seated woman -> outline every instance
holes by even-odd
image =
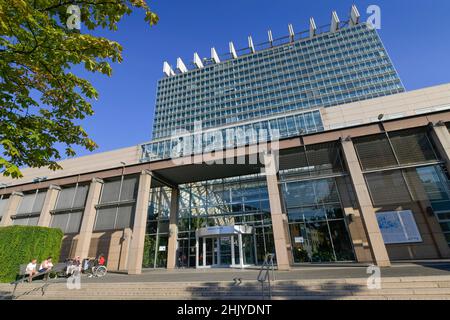
[[[51,270],[53,266],[52,259],[52,257],[48,257],[47,259],[42,262],[39,269],[39,273],[41,273],[46,272]]]

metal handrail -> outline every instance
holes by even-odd
[[[264,284],[267,280],[268,286],[268,296],[270,300],[272,296],[271,282],[271,278],[273,282],[275,280],[274,273],[274,264],[273,260],[274,258],[274,254],[266,254],[264,261],[262,265],[259,273],[257,279],[261,283],[262,295],[263,300],[265,295],[265,289]]]

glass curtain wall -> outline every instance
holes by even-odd
[[[317,262],[354,261],[355,257],[338,189],[338,183],[344,184],[347,189],[351,187],[347,181],[346,174],[342,162],[341,152],[339,144],[335,142],[309,146],[289,150],[280,154],[280,175],[285,207],[288,216],[290,237],[293,250],[294,263]]]
[[[354,139],[354,144],[369,190],[372,201],[378,212],[401,210],[412,210],[419,229],[427,227],[421,221],[430,214],[435,215],[448,242],[450,243],[450,197],[449,178],[446,170],[438,156],[434,145],[427,128],[411,129],[375,135]]]
[[[151,190],[149,206],[148,211],[147,228],[145,240],[143,266],[145,268],[165,268],[167,265],[167,254],[169,231],[169,220],[171,197],[171,188],[165,187],[158,187]]]
[[[44,202],[46,194],[46,190],[39,190],[39,189],[29,193],[25,193],[20,203],[15,216],[12,217],[14,225],[20,225],[37,226],[39,218]]]
[[[253,227],[253,234],[243,238],[243,247],[247,250],[244,254],[246,264],[262,264],[266,253],[274,253],[274,246],[268,194],[265,177],[258,175],[237,177],[206,181],[184,185],[180,187],[178,249],[178,263],[180,267],[195,267],[196,258],[195,244],[196,246],[195,231],[200,228],[213,226],[246,225]]]

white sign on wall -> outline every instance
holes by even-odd
[[[159,251],[166,251],[166,246],[159,246]]]
[[[400,211],[380,212],[376,213],[378,224],[385,244],[395,244],[406,243],[423,242],[413,215],[412,210],[403,210],[405,211]]]

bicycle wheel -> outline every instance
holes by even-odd
[[[95,275],[98,277],[102,277],[106,275],[107,273],[107,268],[104,266],[99,266],[95,271]]]

